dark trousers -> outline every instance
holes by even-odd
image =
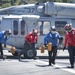
[[[23,54],[25,54],[26,50],[31,49],[33,50],[33,54],[35,54],[35,43],[28,44],[30,43],[26,42],[25,42],[23,50],[20,52],[19,57]],[[35,55],[32,57],[35,58]]]
[[[55,60],[57,53],[57,46],[53,46],[51,51],[48,51],[49,57],[49,65],[51,65],[51,63],[55,64]]]
[[[1,56],[3,59],[3,52],[2,43],[0,43],[0,48]]]
[[[69,57],[70,63],[73,67],[74,65],[74,56],[75,50],[75,46],[68,46]]]

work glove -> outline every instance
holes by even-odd
[[[63,40],[63,37],[58,38],[61,40]]]
[[[63,47],[63,52],[66,48],[67,47]]]

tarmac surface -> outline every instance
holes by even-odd
[[[22,61],[18,61],[17,57],[14,57],[11,53],[6,50],[4,50],[4,55],[7,56],[7,57],[8,58],[3,61],[4,60],[0,59],[0,75],[75,75],[75,68],[71,69],[72,68],[67,68],[67,66],[70,66],[68,55],[68,51],[66,49],[65,51],[59,50],[61,51],[58,50],[56,61],[56,64],[51,66],[48,66],[48,54],[46,49],[45,53],[41,53],[40,50],[37,50],[37,56],[40,58],[36,60],[30,59],[24,59],[24,58],[20,60]],[[74,65],[75,67],[75,64]]]

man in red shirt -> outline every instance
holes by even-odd
[[[19,53],[19,59],[20,61],[20,56],[25,53],[25,50],[28,50],[30,47],[33,51],[33,54],[35,54],[34,52],[35,52],[35,43],[37,43],[38,37],[38,31],[35,29],[33,29],[33,31],[29,33],[24,37],[25,39],[24,49]],[[35,55],[33,57],[33,59],[35,59]]]
[[[67,68],[74,68],[74,59],[75,47],[75,30],[72,26],[71,24],[66,24],[65,27],[65,31],[66,31],[64,39],[64,48],[65,50],[66,46],[68,46],[69,58],[71,66]]]
[[[38,31],[35,29],[34,28],[32,33],[31,31],[28,35],[25,36],[25,41],[30,44],[36,43],[38,39],[38,34],[37,36]]]

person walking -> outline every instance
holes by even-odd
[[[6,46],[6,41],[8,40],[8,36],[11,34],[11,30],[7,29],[8,30],[2,31],[0,33],[0,48],[1,56],[4,61],[5,58],[3,53],[3,49],[2,45],[3,43],[5,48]]]
[[[61,39],[62,39],[62,38],[57,31],[55,27],[56,26],[52,26],[50,32],[49,33],[45,35],[44,39],[44,43],[45,47],[48,43],[52,43],[52,50],[50,51],[48,51],[49,59],[49,66],[52,66],[50,65],[55,64],[55,60],[57,52],[58,40]]]
[[[33,31],[29,33],[25,36],[25,40],[24,49],[20,52],[18,56],[19,56],[19,62],[21,58],[21,55],[25,53],[25,50],[28,50],[30,47],[33,51],[33,59],[36,59],[35,54],[35,44],[37,43],[38,37],[38,30],[37,29],[33,29]]]
[[[70,63],[72,65],[67,67],[69,68],[74,68],[74,59],[75,47],[75,30],[72,26],[72,24],[66,24],[64,29],[65,31],[64,43],[64,47],[63,50],[67,48],[65,47],[68,47],[69,57]]]

